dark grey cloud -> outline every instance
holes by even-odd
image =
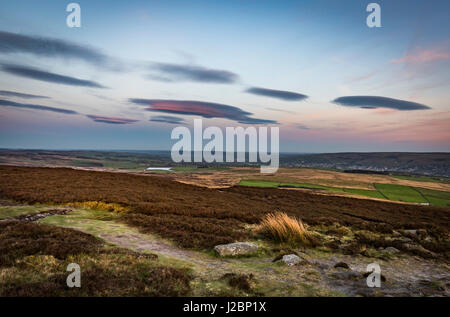
[[[408,110],[420,110],[431,109],[430,107],[419,103],[396,99],[378,96],[344,96],[335,99],[331,102],[344,106],[355,107],[359,107],[365,109],[387,108],[405,111]]]
[[[23,93],[11,91],[0,90],[0,95],[2,96],[13,97],[17,97],[27,99],[47,99],[50,97],[45,96],[30,94]]]
[[[159,122],[171,124],[179,124],[184,123],[184,119],[179,117],[171,116],[166,116],[162,115],[160,116],[152,116],[150,120],[151,121],[155,122]]]
[[[149,74],[149,78],[156,80],[168,82],[185,81],[190,81],[208,83],[230,84],[236,82],[240,76],[232,72],[224,70],[212,69],[199,66],[162,63],[153,63],[150,68],[158,74]]]
[[[115,117],[109,117],[94,115],[87,115],[85,116],[96,122],[98,122],[110,124],[129,124],[134,123],[139,121],[134,119],[130,119]]]
[[[0,106],[23,108],[36,110],[49,111],[58,113],[69,114],[77,114],[77,112],[72,110],[51,107],[40,105],[31,104],[17,103],[12,101],[0,99]]]
[[[287,91],[278,90],[270,89],[256,87],[252,87],[248,89],[245,92],[257,95],[275,98],[287,101],[296,101],[303,100],[308,98],[308,96],[303,94]]]
[[[208,102],[185,100],[151,99],[129,99],[129,101],[135,104],[146,106],[149,106],[146,110],[151,111],[185,115],[197,115],[206,118],[224,118],[246,124],[277,124],[277,122],[273,120],[268,120],[248,117],[253,114],[236,107],[222,104]]]
[[[10,64],[2,64],[2,70],[8,73],[27,78],[48,82],[67,85],[87,87],[96,88],[106,88],[95,81],[84,80],[68,76],[61,75],[44,71],[29,67]]]
[[[86,46],[79,45],[74,43],[62,40],[50,38],[35,36],[24,35],[20,34],[0,31],[0,53],[10,54],[11,53],[26,53],[46,57],[55,57],[67,59],[78,59],[96,66],[114,69],[119,67],[118,62],[107,56],[96,49]]]

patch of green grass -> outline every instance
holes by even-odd
[[[408,202],[419,203],[428,203],[428,201],[423,197],[421,193],[414,188],[413,187],[400,185],[388,184],[375,183],[374,185],[376,189],[386,197],[391,200],[396,201]]]
[[[346,192],[358,195],[376,198],[385,199],[386,199],[381,193],[375,190],[356,189],[352,188],[343,188],[344,192]]]
[[[269,181],[259,180],[241,180],[239,184],[241,186],[259,187],[272,188],[276,188],[281,184],[278,182]]]
[[[312,189],[321,190],[325,190],[342,192],[343,190],[342,188],[325,186],[313,184],[299,183],[280,183],[279,186],[290,186],[298,188]]]
[[[13,218],[24,215],[33,214],[35,214],[44,211],[50,207],[45,207],[37,205],[33,205],[31,206],[1,206],[0,209],[0,219]]]
[[[430,204],[438,206],[450,206],[450,192],[439,191],[435,190],[420,188],[416,188],[422,195],[426,197],[426,198],[430,203]]]
[[[104,211],[98,210],[76,209],[65,215],[56,215],[44,218],[38,221],[41,223],[62,227],[76,229],[97,236],[100,234],[115,234],[132,231],[129,227],[123,224],[112,221],[118,218],[118,214],[113,212]]]

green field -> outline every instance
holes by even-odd
[[[338,191],[342,192],[344,190],[341,188],[331,187],[313,184],[299,183],[288,183],[271,181],[259,180],[241,180],[239,184],[239,185],[243,186],[260,187],[272,188],[285,187],[291,187],[311,189],[321,190]]]
[[[288,183],[260,180],[241,180],[239,184],[241,186],[261,187],[268,188],[293,187],[338,192],[344,192],[367,197],[383,199],[394,201],[416,203],[421,203],[439,206],[450,206],[450,193],[448,192],[434,190],[400,185],[378,183],[374,184],[375,190],[370,190],[351,188],[346,188],[332,187],[313,184],[297,183]]]
[[[448,192],[433,190],[421,188],[415,188],[431,203],[429,204],[440,206],[450,206],[450,193]]]
[[[387,199],[381,193],[376,190],[367,190],[361,189],[347,188],[343,188],[344,192],[346,192],[358,195],[365,196],[369,197],[383,199]]]
[[[394,201],[410,202],[417,203],[428,203],[425,197],[418,191],[415,188],[401,185],[386,184],[374,183],[375,188],[387,198]]]

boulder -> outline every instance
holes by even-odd
[[[284,255],[281,260],[281,261],[285,263],[286,265],[291,266],[295,265],[301,262],[303,260],[300,257],[294,254],[290,254],[288,255]]]
[[[235,242],[237,243],[233,243],[220,245],[215,246],[214,249],[220,256],[228,256],[245,255],[254,253],[258,250],[258,246],[252,243],[248,242]]]
[[[383,250],[383,251],[388,253],[391,254],[395,254],[400,252],[399,250],[394,247],[388,247]]]

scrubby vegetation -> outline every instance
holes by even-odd
[[[282,190],[271,188],[259,188],[238,186],[225,189],[212,189],[183,184],[161,177],[75,170],[62,168],[35,168],[0,166],[0,197],[19,201],[35,203],[70,204],[93,204],[119,211],[116,218],[145,232],[152,232],[171,239],[181,246],[203,249],[212,247],[218,244],[232,242],[246,238],[251,238],[251,232],[245,229],[247,224],[258,224],[266,214],[282,209],[288,216],[300,218],[308,225],[316,225],[338,223],[344,226],[378,232],[390,232],[394,229],[413,229],[420,228],[434,231],[446,236],[450,227],[450,214],[446,208],[427,206],[420,206],[329,196],[320,196],[298,191]]]
[[[101,241],[90,235],[74,230],[43,225],[39,225],[28,223],[23,223],[14,221],[0,222],[0,266],[9,266],[14,265],[15,261],[25,256],[38,254],[45,255],[51,255],[58,259],[65,259],[67,256],[82,253],[97,253],[102,244]]]
[[[0,296],[135,296],[176,296],[187,295],[190,290],[191,275],[184,269],[169,267],[158,264],[157,256],[150,254],[141,254],[123,249],[108,247],[95,237],[75,230],[39,224],[10,221],[0,223]],[[68,288],[66,282],[67,275],[66,268],[68,264],[73,262],[79,264],[82,270],[82,288]]]

